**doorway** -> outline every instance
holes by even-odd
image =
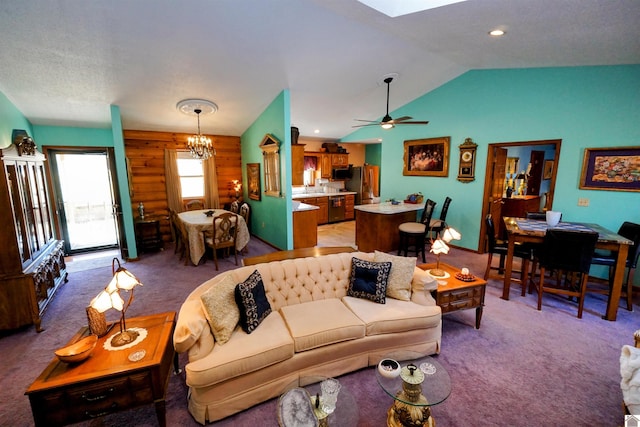
[[[108,149],[48,149],[48,157],[50,161],[53,180],[55,202],[59,227],[64,240],[66,254],[76,254],[119,248],[118,206],[111,165],[111,157]]]
[[[539,155],[538,151],[542,149],[549,152],[549,157],[553,156],[553,163],[548,175],[548,181],[537,187],[538,191],[543,193],[542,210],[550,210],[552,206],[556,182],[557,171],[561,145],[561,140],[549,140],[497,143],[489,144],[485,172],[485,180],[482,211],[480,221],[480,232],[478,248],[478,253],[486,253],[486,233],[485,218],[490,212],[496,224],[496,218],[501,218],[501,211],[507,191],[507,184],[509,184],[509,178],[516,178],[522,173],[529,173],[531,167],[525,165],[535,162]],[[510,155],[510,151],[521,149],[530,151],[532,156],[517,160]]]

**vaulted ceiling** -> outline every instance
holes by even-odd
[[[33,124],[90,127],[110,127],[110,104],[119,105],[124,129],[193,132],[196,127],[195,119],[176,110],[177,102],[186,98],[205,98],[218,104],[218,112],[201,119],[203,133],[239,136],[283,89],[290,89],[292,125],[299,127],[301,135],[338,138],[351,132],[356,119],[378,119],[384,116],[386,89],[382,79],[388,73],[398,73],[391,87],[390,110],[397,108],[471,69],[607,65],[640,63],[640,0],[470,0],[394,18],[388,17],[355,0],[119,0],[97,1],[57,0],[1,0],[0,5],[0,90]],[[487,35],[495,27],[507,31],[500,39]]]

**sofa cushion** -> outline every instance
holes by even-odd
[[[439,306],[435,305],[426,306],[414,303],[410,301],[402,301],[394,299],[388,299],[385,305],[376,304],[366,300],[345,296],[342,300],[345,305],[359,318],[366,324],[366,336],[404,332],[419,329],[427,329],[437,327],[441,319],[441,310]]]
[[[294,341],[295,351],[299,352],[335,343],[365,337],[365,324],[338,299],[333,298],[280,307],[280,312]]]
[[[351,263],[351,269],[349,286],[347,291],[347,295],[359,298],[367,299],[381,304],[385,304],[387,283],[391,267],[391,262],[375,262],[362,260],[353,256]]]
[[[244,331],[250,334],[259,326],[263,319],[271,313],[271,307],[267,299],[263,282],[259,272],[256,269],[246,280],[238,284],[235,289],[235,299],[240,312],[240,323]]]
[[[240,312],[236,303],[234,291],[237,283],[231,275],[226,275],[221,282],[212,287],[200,296],[204,312],[216,341],[219,345],[227,342],[238,323],[240,318]]]
[[[390,262],[392,263],[387,285],[386,294],[389,297],[405,301],[409,301],[411,297],[411,285],[417,258],[415,257],[407,257],[397,256],[378,251],[374,251],[374,262]]]
[[[186,365],[188,385],[194,387],[201,387],[210,385],[261,369],[292,357],[294,353],[294,344],[286,325],[279,312],[273,312],[264,319],[259,328],[249,335],[237,327],[229,341],[224,345],[216,345],[206,357]]]

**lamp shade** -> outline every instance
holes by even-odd
[[[103,290],[91,301],[89,305],[93,308],[102,313],[111,308],[113,308],[121,312],[124,306],[124,302],[120,295],[116,292],[109,293],[107,290]]]
[[[447,227],[443,232],[442,240],[446,242],[450,242],[452,240],[460,240],[461,238],[461,234],[451,227]]]
[[[442,254],[446,254],[449,252],[449,248],[446,244],[442,239],[438,239],[433,242],[430,251],[431,252],[437,255]]]

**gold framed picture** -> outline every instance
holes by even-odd
[[[404,156],[403,175],[408,176],[425,176],[448,177],[449,161],[450,137],[438,137],[423,139],[404,141]]]
[[[254,200],[260,201],[261,199],[260,171],[260,163],[248,163],[247,166],[248,195],[249,199]]]

